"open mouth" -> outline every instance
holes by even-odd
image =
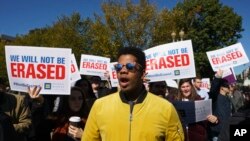
[[[127,78],[120,78],[120,86],[123,87],[127,87],[129,83],[129,79]]]

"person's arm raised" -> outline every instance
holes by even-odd
[[[41,86],[36,86],[32,88],[30,87],[28,87],[28,92],[29,96],[32,101],[33,102],[34,102],[39,105],[42,105],[44,103],[44,99],[42,95],[39,94],[41,90]]]

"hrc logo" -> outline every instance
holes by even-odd
[[[51,83],[44,83],[44,89],[51,89]]]

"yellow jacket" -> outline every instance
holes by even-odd
[[[130,104],[122,102],[121,97],[118,92],[115,93],[107,96],[97,100],[94,104],[92,108],[86,124],[82,138],[82,141],[165,141],[173,141],[171,140],[180,141],[184,141],[184,135],[182,126],[177,113],[175,109],[171,103],[164,99],[154,95],[148,92],[144,100],[140,103],[134,105],[132,114],[130,116]]]

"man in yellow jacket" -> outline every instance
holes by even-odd
[[[147,92],[143,84],[143,79],[145,76],[145,70],[146,66],[145,61],[145,55],[143,51],[137,48],[131,47],[121,48],[118,54],[118,62],[115,66],[120,87],[120,91],[97,100],[94,104],[89,115],[81,141],[165,141],[184,141],[184,135],[182,126],[177,113],[173,105],[166,100]]]

